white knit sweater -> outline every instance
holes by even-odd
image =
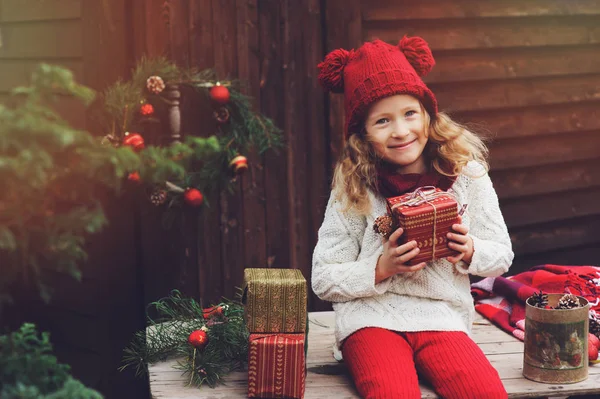
[[[325,213],[324,220],[318,234],[318,241],[313,254],[312,288],[316,295],[323,300],[332,302],[336,318],[335,336],[338,347],[350,334],[364,327],[379,327],[397,331],[463,331],[470,334],[474,313],[468,274],[483,276],[500,276],[508,270],[513,258],[511,243],[491,180],[481,165],[471,161],[451,188],[461,204],[468,204],[467,212],[463,216],[463,224],[467,226],[474,243],[474,253],[470,265],[460,261],[456,266],[444,259],[429,262],[425,268],[417,272],[398,274],[375,285],[375,270],[378,259],[383,251],[382,238],[373,231],[374,218],[386,214],[386,204],[384,199],[369,193],[372,208],[369,216],[360,216],[341,212],[341,203],[331,195]]]

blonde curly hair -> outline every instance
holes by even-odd
[[[442,175],[449,176],[459,176],[469,161],[476,161],[482,165],[487,173],[489,167],[487,162],[488,150],[482,138],[469,130],[464,126],[452,120],[447,114],[439,112],[433,122],[421,103],[421,109],[424,114],[424,120],[425,128],[428,134],[428,142],[424,151],[430,166]],[[371,207],[367,190],[377,192],[377,175],[376,168],[379,161],[373,146],[367,137],[366,130],[351,134],[345,146],[340,159],[335,168],[332,185],[337,200],[342,201],[344,213],[350,210],[362,215],[369,214]]]

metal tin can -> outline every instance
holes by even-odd
[[[569,309],[546,309],[532,306],[527,299],[526,308],[523,372],[524,377],[534,381],[546,383],[576,383],[588,378],[588,343],[589,321],[589,303],[585,298],[577,296],[581,307]],[[548,294],[548,305],[553,308],[564,294]]]

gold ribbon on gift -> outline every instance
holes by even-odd
[[[401,202],[395,204],[391,207],[392,215],[393,210],[401,206],[407,206],[414,207],[419,206],[425,203],[429,204],[433,209],[433,221],[432,244],[432,259],[435,259],[437,217],[437,208],[433,202],[436,199],[441,197],[450,196],[460,205],[458,199],[454,193],[449,191],[437,191],[435,186],[424,186],[417,189],[410,194],[406,194],[406,198]],[[458,214],[459,216],[463,214],[466,209],[466,204],[460,207]]]

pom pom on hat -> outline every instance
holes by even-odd
[[[325,57],[324,61],[318,64],[320,71],[318,78],[319,82],[325,89],[335,93],[343,93],[344,89],[344,83],[343,74],[344,68],[348,62],[352,53],[344,49],[336,49],[331,52]]]
[[[408,61],[420,77],[426,76],[431,70],[435,64],[435,61],[431,51],[426,41],[419,37],[410,37],[404,36],[398,44],[398,46],[405,56]]]

